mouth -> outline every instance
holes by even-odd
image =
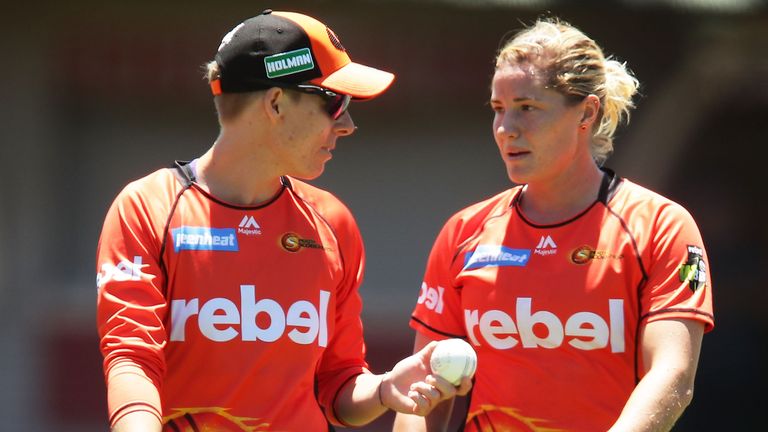
[[[335,146],[325,146],[320,148],[320,152],[326,156],[330,160],[333,156],[332,152],[335,148]]]
[[[511,160],[516,160],[521,159],[526,156],[530,154],[530,151],[520,150],[514,150],[512,151],[506,151],[504,154],[506,159]]]

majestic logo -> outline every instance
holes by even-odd
[[[172,230],[172,235],[174,242],[174,249],[177,253],[182,250],[199,250],[222,251],[239,251],[235,228],[221,228],[199,227],[183,226]]]
[[[486,267],[515,266],[526,266],[531,254],[529,249],[513,249],[500,245],[480,245],[473,251],[469,252],[465,255],[464,270]]]
[[[679,270],[679,278],[681,282],[688,283],[690,289],[694,292],[706,285],[707,279],[706,263],[703,257],[703,249],[697,246],[689,245],[687,247],[688,254],[686,262],[682,264]]]
[[[171,341],[186,341],[187,322],[196,315],[197,327],[203,336],[214,342],[226,342],[239,337],[243,341],[275,342],[287,333],[288,339],[303,346],[314,343],[326,348],[328,341],[327,316],[329,301],[331,295],[329,291],[320,290],[317,305],[305,300],[296,301],[285,310],[275,300],[267,298],[257,300],[254,285],[240,285],[240,294],[239,305],[227,298],[212,298],[201,305],[199,298],[172,300],[170,305],[171,313]],[[258,324],[266,322],[270,323],[264,328]],[[259,315],[265,315],[269,319],[259,319]]]
[[[262,235],[261,228],[254,218],[253,216],[245,215],[239,224],[237,232],[240,234],[249,235]]]
[[[419,304],[424,304],[427,309],[434,310],[436,313],[441,314],[444,306],[443,299],[444,287],[431,288],[424,281],[421,286],[420,293],[417,302]]]
[[[557,246],[553,240],[551,236],[547,235],[548,236],[542,236],[534,252],[534,254],[545,256],[550,255],[554,255],[557,251]]]
[[[313,57],[309,48],[303,48],[301,49],[272,55],[264,58],[265,67],[267,75],[270,79],[294,74],[313,69],[314,65]]]
[[[282,236],[280,243],[284,249],[290,252],[298,252],[301,248],[322,249],[326,249],[323,245],[314,240],[310,239],[305,239],[300,237],[294,233],[287,233]]]
[[[523,348],[558,348],[566,341],[571,347],[582,350],[594,350],[609,347],[612,353],[621,353],[625,351],[623,299],[608,299],[608,322],[598,313],[584,311],[575,313],[566,319],[564,324],[560,318],[552,312],[544,310],[532,312],[532,298],[516,298],[515,319],[504,310],[492,310],[484,311],[464,309],[464,320],[468,336],[475,345],[480,345],[479,334],[485,343],[496,349],[502,350],[511,349],[521,344]]]
[[[615,254],[600,250],[596,250],[586,244],[573,251],[570,256],[570,260],[575,264],[582,265],[587,263],[592,260],[613,259],[624,259],[623,254]]]
[[[143,258],[140,256],[134,256],[132,262],[126,259],[122,260],[116,265],[109,263],[102,264],[100,271],[97,275],[97,287],[101,288],[105,283],[112,281],[122,282],[125,281],[137,281],[141,280],[142,276],[152,278],[152,275],[142,272],[142,268],[150,266],[147,264],[143,264]]]

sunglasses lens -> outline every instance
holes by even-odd
[[[344,114],[348,108],[351,98],[349,95],[337,95],[329,99],[327,106],[327,111],[333,120],[336,120]]]

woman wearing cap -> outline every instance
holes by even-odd
[[[396,364],[391,372],[377,375],[370,372],[365,357],[358,288],[363,275],[364,253],[359,231],[350,211],[332,195],[300,180],[319,177],[339,138],[354,133],[354,124],[347,110],[350,99],[372,99],[388,89],[394,75],[352,62],[334,33],[321,22],[302,14],[267,11],[242,23],[226,35],[207,71],[220,121],[220,134],[210,149],[198,159],[155,172],[126,186],[115,200],[106,217],[97,252],[98,323],[108,394],[109,422],[114,431],[235,430],[327,431],[330,424],[353,426],[368,423],[389,409],[423,415],[440,401],[468,391],[472,383],[467,379],[458,390],[442,379],[428,376],[432,345]]]
[[[613,133],[630,108],[638,83],[622,63],[605,58],[599,46],[579,30],[555,19],[543,19],[515,35],[499,52],[491,85],[490,105],[494,111],[493,134],[510,180],[517,186],[463,210],[448,220],[437,238],[428,261],[422,292],[441,292],[441,308],[419,298],[410,325],[416,330],[415,351],[446,337],[464,338],[473,345],[479,358],[467,413],[462,416],[465,431],[668,431],[691,401],[702,335],[714,327],[707,259],[698,227],[683,207],[602,167],[612,148]],[[446,401],[424,419],[397,414],[396,431],[445,430],[454,401]]]

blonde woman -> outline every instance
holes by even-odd
[[[478,353],[478,368],[464,421],[466,431],[668,431],[690,403],[703,334],[713,328],[712,294],[706,253],[695,221],[683,207],[602,167],[612,150],[614,130],[628,115],[639,83],[623,64],[606,57],[595,42],[573,26],[555,19],[544,19],[516,34],[499,52],[491,85],[490,105],[493,110],[493,134],[509,178],[516,186],[460,211],[446,222],[432,249],[410,325],[416,330],[415,353],[432,341],[453,337],[467,339]],[[426,419],[397,414],[395,431],[445,430],[454,404],[451,400],[439,404]]]

